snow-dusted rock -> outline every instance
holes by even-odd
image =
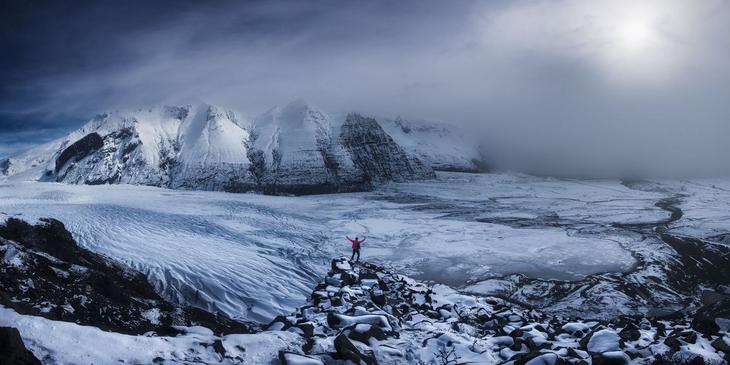
[[[344,258],[333,260],[328,277],[347,275],[354,280],[334,286],[323,283],[314,288],[312,299],[289,316],[278,316],[264,331],[248,334],[218,333],[199,326],[178,327],[182,334],[175,337],[133,336],[101,331],[96,328],[19,314],[0,307],[0,326],[15,323],[35,355],[50,361],[74,364],[92,360],[96,363],[200,362],[209,364],[272,363],[313,365],[349,362],[357,364],[522,364],[545,365],[570,364],[640,364],[699,361],[721,364],[727,359],[727,333],[723,330],[718,336],[700,336],[689,327],[690,317],[659,321],[642,318],[623,318],[616,321],[586,322],[578,320],[568,321],[492,297],[473,297],[459,293],[444,285],[428,285],[368,263],[350,264]],[[642,328],[642,339],[625,340],[621,346],[617,329],[627,327],[626,322]],[[376,290],[385,296],[383,303],[377,304],[371,299]],[[586,339],[588,352],[579,349]],[[51,329],[60,336],[46,336]],[[103,342],[104,351],[97,351]],[[668,346],[673,340],[677,347]]]
[[[614,351],[618,351],[620,347],[619,344],[619,337],[617,333],[613,330],[609,329],[605,329],[597,331],[593,334],[588,342],[587,347],[588,351],[601,353]]]

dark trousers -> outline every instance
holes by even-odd
[[[352,254],[351,261],[353,260],[356,254],[357,254],[357,260],[359,263],[360,254],[360,250],[359,248],[357,249],[353,249]]]

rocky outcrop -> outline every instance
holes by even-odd
[[[364,172],[366,179],[376,182],[389,181],[401,182],[416,179],[427,179],[435,177],[432,169],[414,156],[407,154],[382,128],[375,119],[364,117],[358,114],[349,114],[341,128],[340,139],[343,145],[349,153],[354,164]]]
[[[467,172],[484,172],[488,170],[484,152],[474,133],[469,133],[467,128],[463,126],[438,124],[429,122],[408,120],[399,117],[395,119],[384,119],[379,121],[384,130],[401,146],[407,151],[419,157],[422,161],[430,166],[435,170],[444,171]]]
[[[8,327],[0,327],[0,365],[41,365],[41,363],[25,346],[19,332],[16,328]]]
[[[160,297],[142,274],[77,245],[62,223],[52,219],[45,219],[35,226],[14,218],[10,218],[0,228],[0,304],[22,314],[27,314],[98,327],[105,330],[130,334],[141,334],[152,331],[161,334],[177,334],[176,326],[203,325],[217,333],[230,332],[247,333],[254,329],[251,325],[233,320],[220,313],[213,314],[196,308],[173,305]]]
[[[78,140],[62,151],[56,160],[54,173],[56,173],[71,160],[73,159],[73,162],[78,161],[86,157],[90,154],[103,147],[104,143],[103,139],[99,134],[94,132],[87,135]]]
[[[8,172],[10,165],[10,160],[7,158],[3,159],[0,159],[0,176],[3,176],[8,174]]]
[[[548,315],[492,297],[474,297],[461,294],[443,285],[430,286],[389,272],[383,268],[367,263],[352,265],[344,258],[332,261],[332,269],[324,281],[315,288],[309,302],[292,315],[278,317],[268,326],[268,330],[284,330],[299,333],[308,340],[297,355],[291,352],[279,354],[282,364],[300,355],[312,363],[333,363],[346,360],[356,364],[395,363],[425,363],[446,364],[469,363],[541,364],[639,364],[726,363],[730,355],[730,338],[726,329],[712,333],[697,331],[691,324],[698,314],[694,313],[668,318],[619,317],[610,321],[573,320]],[[727,313],[723,313],[711,320],[727,321]]]
[[[405,151],[387,134],[376,120],[355,114],[348,115],[343,123],[334,121],[325,113],[299,100],[282,108],[274,108],[255,121],[248,156],[251,163],[251,171],[261,191],[271,194],[309,194],[360,191],[370,190],[377,184],[392,181],[407,181],[434,178],[433,170],[412,154]]]

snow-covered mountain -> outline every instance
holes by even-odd
[[[111,112],[96,116],[81,128],[62,138],[37,147],[18,156],[0,161],[0,174],[10,179],[52,181],[76,184],[103,184],[124,183],[199,190],[215,190],[236,192],[259,191],[276,194],[287,193],[301,194],[369,190],[376,184],[389,181],[406,181],[433,178],[433,169],[478,170],[476,145],[460,142],[454,147],[454,139],[447,128],[408,128],[402,120],[377,120],[352,113],[340,118],[335,118],[303,101],[295,101],[283,107],[275,107],[253,120],[241,120],[232,112],[213,105],[162,107],[126,112]]]
[[[474,172],[486,170],[484,158],[480,152],[478,140],[466,130],[457,125],[445,125],[423,121],[411,121],[399,117],[395,119],[384,118],[381,122],[383,129],[400,145],[407,151],[416,155],[420,159],[429,164],[433,169],[447,171],[459,171]]]

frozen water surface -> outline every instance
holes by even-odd
[[[432,280],[460,287],[471,281],[513,273],[548,279],[577,280],[594,273],[629,270],[635,262],[631,252],[634,243],[613,226],[617,223],[644,223],[665,220],[669,213],[653,205],[667,194],[631,189],[616,181],[568,181],[509,174],[476,174],[442,173],[437,180],[416,183],[387,185],[375,192],[299,197],[276,197],[248,194],[184,191],[125,185],[84,186],[29,182],[0,185],[0,213],[28,218],[53,217],[63,221],[83,246],[126,263],[146,273],[158,290],[169,298],[205,308],[224,311],[235,317],[266,321],[301,304],[317,280],[326,273],[331,257],[350,254],[345,235],[367,236],[362,258],[386,264],[422,279]]]

